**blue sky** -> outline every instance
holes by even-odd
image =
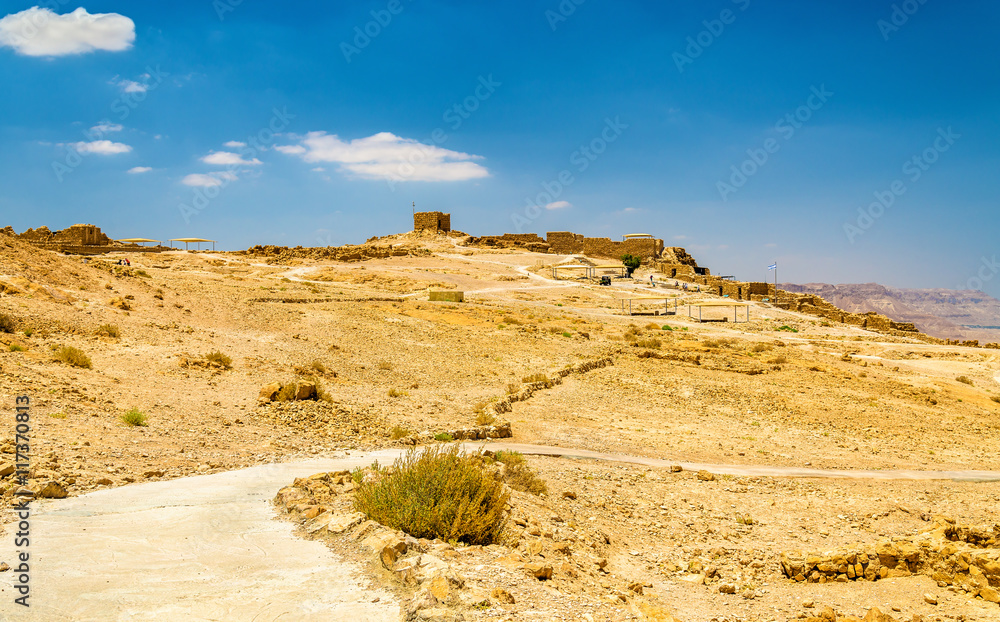
[[[776,259],[782,281],[881,282],[906,287],[978,287],[1000,296],[996,262],[1000,90],[996,38],[1000,6],[986,1],[824,1],[804,3],[731,0],[700,2],[523,1],[485,4],[438,0],[391,0],[343,3],[303,2],[289,8],[252,0],[144,3],[52,1],[31,13],[32,3],[4,2],[0,17],[0,72],[6,91],[0,103],[0,226],[61,228],[81,221],[97,224],[113,237],[210,236],[230,250],[257,244],[345,244],[411,228],[410,209],[451,211],[453,227],[474,235],[561,230],[613,237],[645,231],[688,250],[712,271],[757,280]]]

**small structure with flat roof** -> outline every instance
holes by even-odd
[[[733,322],[739,322],[738,317],[738,309],[741,307],[745,309],[745,317],[744,322],[749,322],[749,309],[750,305],[748,303],[732,301],[708,301],[704,302],[696,302],[688,303],[688,316],[692,319],[696,319],[700,322],[715,321],[728,321],[728,316],[721,318],[703,318],[702,310],[708,308],[712,309],[717,308],[733,308]],[[695,317],[692,310],[696,308],[699,314]]]
[[[213,247],[213,250],[215,250],[215,245],[216,241],[208,239],[200,238],[177,238],[169,240],[171,243],[171,248],[173,242],[181,242],[185,243],[185,250],[188,250],[188,245],[191,243],[196,243],[198,246],[198,250],[200,250],[200,243],[212,243]]]
[[[633,315],[639,311],[632,306],[635,301],[638,304],[644,301],[664,301],[664,306],[663,315],[677,315],[678,301],[676,295],[661,295],[636,294],[629,296],[625,296],[618,298],[621,308],[623,314]],[[670,301],[674,302],[672,310],[670,307]]]
[[[150,243],[154,243],[158,246],[161,245],[161,240],[158,240],[146,238],[129,238],[125,239],[119,239],[115,241],[117,242],[125,244],[137,244],[141,246]]]

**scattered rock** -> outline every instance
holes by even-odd
[[[732,584],[727,583],[719,584],[718,591],[723,594],[736,594],[736,586]]]
[[[507,590],[500,588],[494,588],[491,593],[490,596],[493,600],[501,604],[515,604],[515,599]]]
[[[44,498],[59,499],[66,498],[68,494],[66,490],[62,485],[55,481],[49,480],[38,486],[34,491],[36,498]]]
[[[715,481],[715,475],[705,470],[701,470],[697,472],[697,479],[703,481]]]
[[[553,569],[551,565],[546,564],[539,562],[533,562],[524,565],[524,568],[539,580],[546,580],[551,579],[553,573]]]
[[[365,519],[364,515],[358,512],[347,514],[338,514],[331,516],[327,528],[329,532],[337,534],[342,533],[362,523]]]
[[[938,599],[933,595],[926,592],[923,596],[924,601],[929,604],[934,605],[938,605]]]

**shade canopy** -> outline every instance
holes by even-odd
[[[129,238],[125,239],[120,239],[115,241],[128,244],[136,244],[151,243],[155,242],[159,244],[160,240],[145,238]]]
[[[197,243],[212,243],[216,242],[215,240],[200,238],[176,238],[168,240],[172,242]]]

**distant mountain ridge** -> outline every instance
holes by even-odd
[[[875,283],[834,285],[823,283],[791,284],[779,284],[781,289],[791,292],[817,295],[846,311],[854,313],[877,312],[897,321],[914,323],[920,331],[935,337],[966,340],[977,339],[981,342],[1000,342],[1000,328],[987,328],[1000,326],[1000,301],[980,291],[970,290],[892,288]]]

